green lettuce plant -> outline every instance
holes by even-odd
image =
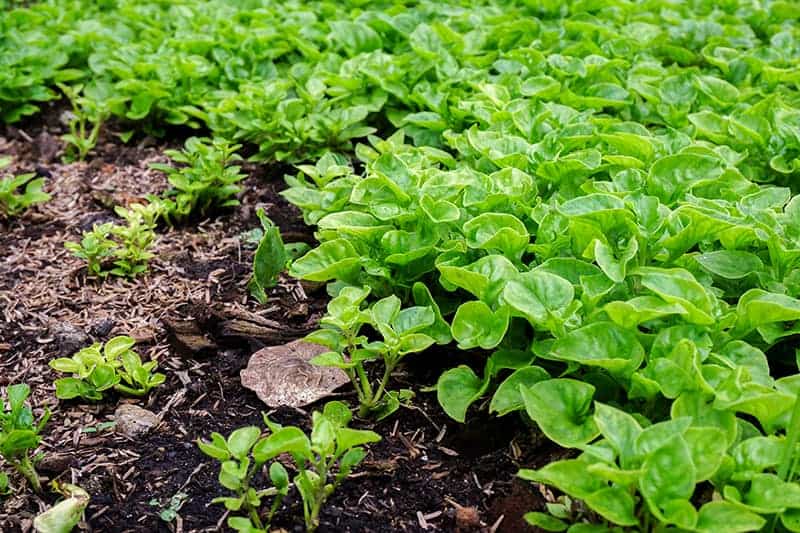
[[[154,372],[158,361],[142,362],[140,356],[132,349],[136,340],[127,336],[117,336],[104,343],[97,343],[82,349],[69,358],[58,358],[49,362],[50,367],[59,372],[72,374],[71,377],[60,378],[55,381],[56,397],[60,399],[82,398],[91,401],[102,400],[106,391],[113,390],[127,396],[144,397],[154,388],[164,383],[166,375]]]
[[[0,457],[25,477],[33,490],[40,494],[42,490],[41,483],[35,468],[35,463],[42,457],[32,454],[41,442],[41,432],[49,419],[50,415],[49,410],[45,410],[44,414],[36,421],[30,408],[25,403],[30,393],[30,387],[26,384],[15,384],[5,388],[5,400],[0,396]],[[8,478],[4,473],[0,482],[0,492],[8,492]]]
[[[161,200],[164,209],[160,214],[168,224],[184,221],[191,216],[206,216],[216,209],[239,205],[236,195],[242,190],[237,184],[246,177],[239,165],[231,165],[232,162],[240,161],[241,157],[235,153],[241,146],[220,138],[209,139],[196,137],[191,137],[186,142],[183,150],[166,150],[165,154],[175,162],[184,165],[179,167],[158,163],[151,163],[151,168],[165,172],[172,187]]]
[[[387,389],[391,374],[404,357],[409,354],[423,351],[438,341],[444,344],[450,341],[448,327],[426,289],[419,285],[418,293],[426,305],[418,305],[401,309],[401,300],[395,296],[390,296],[376,302],[366,310],[360,307],[369,294],[369,288],[344,287],[328,305],[328,311],[321,321],[322,328],[307,336],[305,340],[325,346],[331,350],[313,358],[311,362],[316,365],[341,368],[349,377],[358,395],[360,416],[374,416],[384,418],[399,408],[401,398],[408,395],[408,391],[391,391]],[[381,364],[380,378],[375,383],[370,379],[365,364],[375,360]],[[368,324],[380,334],[382,340],[370,341],[361,329]]]
[[[293,481],[303,502],[304,518],[307,531],[313,531],[319,526],[319,514],[326,500],[362,460],[366,454],[362,446],[380,440],[380,436],[371,431],[353,429],[348,427],[352,414],[343,402],[334,401],[326,404],[322,412],[312,413],[312,426],[310,438],[297,427],[280,425],[264,417],[267,432],[253,426],[236,429],[226,438],[218,433],[213,433],[210,441],[199,441],[198,445],[204,453],[221,462],[219,481],[222,486],[233,492],[235,496],[217,497],[213,502],[224,504],[228,511],[245,514],[228,518],[228,525],[237,531],[249,533],[260,533],[269,531],[271,521],[290,488],[289,475],[285,467],[276,459],[286,453],[293,459],[297,472]],[[256,475],[271,461],[267,471],[272,487],[261,489],[255,487]],[[261,510],[263,498],[272,497],[272,502],[266,517]]]
[[[16,176],[5,176],[0,179],[0,213],[8,217],[17,215],[33,205],[39,203],[46,202],[52,197],[43,191],[44,178],[35,178],[35,174],[31,173],[27,173]],[[12,160],[7,157],[0,157],[0,170],[9,165]]]

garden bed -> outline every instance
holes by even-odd
[[[280,166],[248,165],[242,206],[211,221],[159,233],[150,273],[133,282],[112,278],[103,282],[87,279],[84,265],[63,248],[64,240],[77,240],[82,232],[114,216],[110,206],[132,202],[166,186],[164,177],[148,168],[150,162],[163,160],[164,143],[138,137],[127,146],[112,138],[101,140],[97,153],[83,163],[61,164],[58,124],[44,120],[7,128],[0,138],[0,152],[15,156],[15,168],[47,175],[52,201],[3,226],[0,234],[0,296],[5,311],[0,327],[0,386],[25,381],[33,387],[33,403],[54,411],[42,445],[46,457],[39,469],[46,478],[78,483],[93,496],[86,513],[88,527],[97,531],[216,531],[224,524],[224,508],[209,501],[220,492],[216,466],[194,444],[215,430],[224,434],[249,422],[257,425],[266,406],[240,383],[239,374],[256,348],[296,338],[315,327],[328,300],[322,288],[307,293],[297,281],[286,277],[269,293],[269,302],[262,306],[247,296],[253,253],[241,234],[258,226],[255,207],[263,207],[285,235],[313,239],[297,210],[277,194],[284,186]],[[543,506],[543,496],[514,477],[519,466],[541,466],[561,453],[545,440],[535,447],[535,430],[495,418],[479,417],[462,426],[445,416],[430,393],[420,393],[409,407],[378,425],[359,420],[357,427],[374,428],[384,439],[372,446],[362,468],[335,493],[322,515],[320,531],[526,531],[521,515]],[[159,425],[144,438],[131,439],[116,432],[111,423],[120,397],[94,405],[55,401],[52,383],[56,375],[47,365],[52,358],[69,355],[89,341],[102,341],[122,333],[135,336],[143,354],[156,358],[169,379],[152,393],[144,406],[161,417]],[[286,333],[273,339],[218,336],[217,318],[228,309],[285,323]],[[3,502],[0,512],[0,530],[29,531],[33,516],[53,501],[22,492]],[[394,377],[402,385],[432,384],[452,362],[444,350],[412,359]],[[179,349],[166,323],[190,320],[216,348],[196,355]],[[275,421],[307,428],[314,404],[303,411],[285,408],[269,412]],[[297,499],[289,498],[275,525],[291,531],[302,525]],[[182,493],[186,498],[172,527],[158,518],[159,511]]]

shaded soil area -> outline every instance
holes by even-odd
[[[244,166],[248,176],[238,209],[176,229],[160,228],[149,273],[134,280],[88,280],[82,263],[64,249],[63,242],[77,239],[94,224],[114,219],[113,206],[133,203],[168,188],[164,175],[148,168],[151,162],[167,162],[162,150],[181,146],[185,131],[165,142],[139,136],[124,146],[108,130],[86,162],[62,164],[61,124],[55,107],[41,119],[0,132],[0,155],[14,156],[11,173],[34,172],[46,177],[52,200],[13,220],[0,220],[0,386],[21,382],[30,383],[37,412],[49,407],[53,414],[45,433],[39,469],[45,479],[78,483],[92,495],[83,530],[129,532],[225,530],[226,513],[210,499],[225,492],[217,483],[218,465],[201,453],[194,442],[216,431],[224,434],[246,424],[260,425],[265,405],[240,383],[239,373],[255,349],[299,338],[316,326],[327,300],[324,288],[283,277],[264,306],[248,297],[247,286],[255,246],[244,235],[259,225],[255,210],[262,206],[288,240],[314,241],[299,212],[280,197],[286,165]],[[379,424],[356,420],[355,427],[372,428],[384,439],[371,447],[364,463],[332,496],[322,514],[320,531],[465,531],[520,532],[528,530],[521,515],[542,508],[551,495],[513,477],[520,466],[539,466],[561,452],[543,443],[519,417],[490,418],[478,413],[464,426],[444,416],[432,393],[419,393],[410,405]],[[155,413],[161,422],[143,438],[131,439],[114,429],[114,412],[119,403],[132,401],[114,396],[96,405],[56,401],[48,360],[120,334],[135,336],[141,355],[157,360],[168,381],[137,404]],[[0,500],[0,532],[30,531],[33,517],[57,499],[52,493],[40,498],[23,489]],[[458,364],[447,351],[419,355],[395,375],[396,380],[417,390],[434,383],[442,370]],[[273,527],[302,532],[302,511],[296,492],[291,491]],[[323,402],[304,410],[283,408],[270,412],[272,420],[309,429],[310,413]],[[188,325],[203,346],[185,342],[174,324]],[[177,501],[177,518],[167,523],[158,514]],[[250,329],[225,329],[229,317],[255,325]],[[345,387],[337,396],[346,401],[354,399]]]

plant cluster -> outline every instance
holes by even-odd
[[[134,277],[147,271],[149,260],[155,256],[150,250],[155,240],[155,229],[157,220],[163,209],[162,203],[152,200],[148,205],[133,204],[128,207],[116,206],[114,212],[124,220],[125,224],[109,222],[95,225],[91,231],[84,232],[80,242],[65,242],[65,248],[87,263],[87,271],[89,275],[103,278],[109,275],[124,277]],[[113,266],[108,268],[107,262],[112,262]]]
[[[33,455],[41,440],[40,433],[51,415],[47,409],[37,422],[31,410],[25,403],[30,393],[30,387],[26,384],[15,384],[7,387],[5,391],[6,399],[0,398],[0,457],[26,478],[32,489],[38,493],[42,491],[41,483],[35,468],[35,463],[39,460],[39,455]],[[8,476],[0,471],[0,495],[10,491]]]
[[[306,530],[312,532],[319,526],[319,514],[325,502],[335,489],[366,456],[362,445],[379,441],[381,436],[371,431],[348,428],[352,415],[348,407],[341,402],[335,401],[326,404],[322,412],[315,411],[312,415],[312,427],[310,437],[297,427],[280,425],[263,416],[267,431],[254,426],[243,427],[234,431],[226,438],[218,433],[213,433],[210,441],[199,441],[198,445],[205,454],[221,462],[218,482],[235,495],[215,498],[213,502],[224,504],[229,511],[243,515],[229,517],[228,524],[231,528],[242,533],[266,533],[275,514],[290,489],[289,473],[278,458],[287,453],[292,459],[297,472],[292,481],[302,500]],[[265,478],[260,476],[268,463],[268,477],[272,485],[262,489],[256,486]],[[271,504],[266,515],[261,511],[264,498],[271,498]]]
[[[373,416],[379,419],[388,416],[399,408],[401,399],[410,397],[411,391],[391,391],[387,389],[392,372],[406,355],[423,351],[435,343],[448,344],[452,339],[449,328],[424,284],[416,284],[414,296],[419,305],[402,308],[400,299],[393,294],[376,302],[367,309],[360,308],[369,294],[369,288],[344,287],[328,304],[327,313],[321,321],[322,328],[306,337],[307,341],[323,345],[331,350],[313,358],[312,364],[341,368],[349,377],[357,393],[360,416]],[[365,362],[378,361],[382,367],[381,377],[376,384],[372,382],[365,368]],[[380,334],[382,340],[372,341],[361,331],[367,324]]]
[[[138,122],[153,134],[165,123],[207,128],[217,136],[258,145],[255,158],[317,163],[300,165],[284,194],[316,228],[319,245],[291,264],[290,275],[313,282],[328,282],[332,301],[321,330],[309,338],[331,348],[317,363],[340,366],[351,376],[364,415],[382,416],[397,406],[402,394],[386,390],[389,376],[402,357],[438,342],[487,353],[483,370],[460,365],[442,374],[435,389],[444,411],[461,422],[477,404],[502,417],[517,413],[531,419],[550,440],[581,455],[521,473],[522,477],[558,488],[588,511],[576,516],[563,506],[552,506],[555,515],[529,514],[529,521],[547,529],[573,531],[800,531],[798,459],[800,377],[795,349],[800,325],[800,122],[798,10],[792,2],[621,0],[434,2],[202,1],[184,5],[120,0],[111,8],[86,0],[61,0],[8,11],[0,30],[0,113],[8,122],[35,111],[37,102],[55,97],[54,83],[72,84],[73,94],[108,102],[109,116]],[[234,527],[261,529],[260,498],[281,495],[289,483],[277,465],[270,492],[251,491],[251,470],[259,444],[265,439],[255,427],[236,435],[236,444],[214,437],[226,482],[237,495],[229,504],[245,511]],[[251,289],[261,300],[286,262],[276,229],[264,220],[264,236]],[[185,157],[186,167],[174,171],[173,209],[192,204],[193,169],[212,163],[231,192],[238,182],[215,157]],[[294,480],[302,495],[316,492],[305,480]],[[382,366],[377,383],[369,377],[373,361]],[[75,117],[97,105],[81,100]],[[236,192],[212,200],[225,204]],[[77,123],[79,137],[92,137]]]
[[[247,176],[240,172],[240,167],[229,163],[242,159],[235,153],[241,146],[220,138],[210,139],[191,137],[186,141],[184,150],[166,150],[165,154],[174,161],[185,165],[180,167],[157,163],[151,163],[151,168],[165,172],[172,187],[159,200],[162,207],[160,214],[168,224],[183,221],[193,215],[205,216],[216,209],[240,205],[236,196],[242,189],[236,184]]]
[[[104,343],[97,343],[82,349],[69,358],[64,357],[55,359],[50,362],[50,367],[59,372],[72,374],[71,377],[60,378],[55,381],[56,397],[60,399],[82,398],[91,401],[102,400],[106,391],[113,390],[124,395],[138,397],[146,396],[152,389],[164,383],[166,375],[153,372],[157,366],[157,361],[142,362],[141,358],[133,349],[136,340],[127,336],[117,336]]]
[[[35,178],[36,174],[32,173],[27,173],[16,176],[5,176],[0,179],[0,214],[8,217],[17,215],[34,204],[48,201],[51,196],[42,190],[45,178]],[[5,157],[0,157],[0,171],[11,163],[11,158]]]

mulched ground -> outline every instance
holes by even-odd
[[[314,240],[297,211],[279,196],[287,166],[245,166],[248,176],[241,206],[214,219],[160,232],[149,274],[132,281],[87,279],[82,264],[62,247],[96,223],[114,219],[113,205],[131,203],[167,188],[163,175],[148,168],[149,162],[164,162],[163,148],[181,146],[185,131],[165,142],[138,136],[127,147],[108,134],[85,163],[63,164],[57,107],[40,119],[0,132],[0,155],[14,155],[12,173],[35,171],[48,178],[46,188],[54,198],[13,221],[0,221],[0,386],[26,381],[33,387],[33,401],[39,411],[47,405],[53,413],[43,444],[44,459],[38,468],[47,480],[69,481],[85,488],[92,496],[83,529],[103,532],[214,531],[224,530],[225,510],[209,501],[220,492],[216,467],[193,443],[216,430],[224,434],[246,424],[260,424],[265,405],[239,382],[239,373],[254,350],[266,345],[282,344],[313,329],[326,304],[324,290],[284,278],[264,306],[247,297],[253,250],[242,234],[259,226],[255,211],[262,206],[289,240]],[[384,441],[372,446],[364,464],[334,493],[322,514],[320,531],[459,531],[522,532],[530,529],[522,522],[523,513],[542,508],[551,495],[513,477],[519,466],[540,466],[561,452],[542,442],[520,419],[475,416],[467,425],[457,424],[443,414],[432,393],[420,393],[411,406],[375,426],[360,420],[354,425],[379,431]],[[112,422],[118,402],[131,401],[114,397],[96,405],[56,402],[52,381],[58,376],[46,365],[53,357],[68,356],[82,346],[120,334],[135,336],[140,354],[157,359],[168,381],[139,404],[161,417],[159,425],[145,437],[134,440],[115,432]],[[56,499],[21,492],[0,501],[0,532],[31,531],[32,517]],[[416,389],[434,383],[441,370],[458,363],[446,351],[420,354],[394,377]],[[298,498],[291,493],[273,526],[302,532],[302,512]],[[313,405],[303,411],[284,407],[269,414],[275,421],[307,427]],[[200,354],[187,349],[173,330],[175,323],[188,324],[207,345]],[[173,497],[184,500],[177,519],[168,524],[157,516]],[[219,328],[228,317],[255,324],[253,336]],[[352,399],[345,389],[340,398]]]

